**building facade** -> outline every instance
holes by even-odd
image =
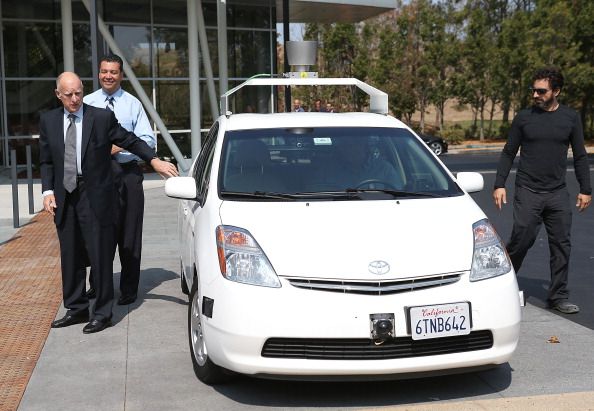
[[[32,146],[34,165],[37,160],[37,146],[38,122],[40,114],[60,105],[54,93],[56,76],[64,70],[64,58],[62,50],[61,0],[2,0],[0,4],[0,137],[0,167],[9,165],[9,150],[17,149],[18,164],[24,164],[26,144]],[[131,68],[184,156],[190,157],[190,116],[187,0],[96,0],[98,12]],[[255,74],[276,72],[277,56],[276,6],[274,0],[226,0],[228,87],[231,88]],[[71,0],[74,59],[74,69],[82,78],[86,95],[93,91],[93,74],[91,45],[90,14],[82,0]],[[217,4],[215,0],[201,0],[215,85],[218,93],[218,63]],[[270,103],[270,93],[262,90],[240,98],[238,110],[264,110]],[[213,117],[209,104],[202,103],[200,115],[202,127],[209,127]],[[200,60],[200,101],[208,102],[206,77]],[[159,140],[159,156],[169,156],[168,146]],[[106,42],[99,39],[99,56],[109,50]],[[136,94],[126,78],[122,85],[126,91]]]

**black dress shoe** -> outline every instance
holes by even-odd
[[[51,327],[54,328],[59,328],[66,327],[71,325],[83,323],[89,321],[89,315],[87,311],[83,311],[73,314],[67,314],[63,317],[59,319],[52,322]]]
[[[95,289],[91,287],[86,292],[86,296],[88,299],[92,299],[96,298],[96,293]]]
[[[137,297],[137,295],[135,294],[133,295],[120,295],[117,302],[118,305],[128,305],[136,301]]]
[[[106,318],[104,319],[94,319],[89,322],[83,329],[83,333],[86,334],[95,333],[101,331],[110,326],[111,326],[111,318]]]

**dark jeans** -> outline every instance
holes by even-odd
[[[549,239],[551,281],[548,292],[548,301],[552,304],[558,301],[567,299],[569,294],[567,287],[569,262],[571,247],[570,237],[572,216],[568,190],[563,188],[551,193],[535,193],[525,188],[516,186],[514,200],[514,223],[511,238],[507,246],[507,250],[516,273],[518,272],[528,251],[534,243],[543,222]]]

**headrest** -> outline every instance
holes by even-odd
[[[266,144],[259,140],[245,140],[238,145],[237,150],[234,155],[233,164],[237,167],[261,167],[268,164],[270,161],[270,154]]]

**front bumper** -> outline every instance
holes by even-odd
[[[202,316],[204,334],[209,357],[216,364],[233,371],[251,375],[325,376],[409,374],[500,364],[507,362],[515,350],[518,342],[521,315],[517,284],[513,272],[499,277],[474,283],[468,282],[468,272],[457,283],[437,288],[383,296],[347,294],[297,289],[282,279],[283,288],[275,289],[239,284],[222,279],[209,284],[203,291],[203,295],[214,299],[213,318]],[[391,359],[348,359],[274,358],[262,357],[262,349],[269,338],[307,339],[370,339],[370,313],[394,313],[396,338],[409,336],[407,324],[407,307],[466,301],[471,303],[473,331],[488,330],[493,334],[492,348],[464,352]]]

